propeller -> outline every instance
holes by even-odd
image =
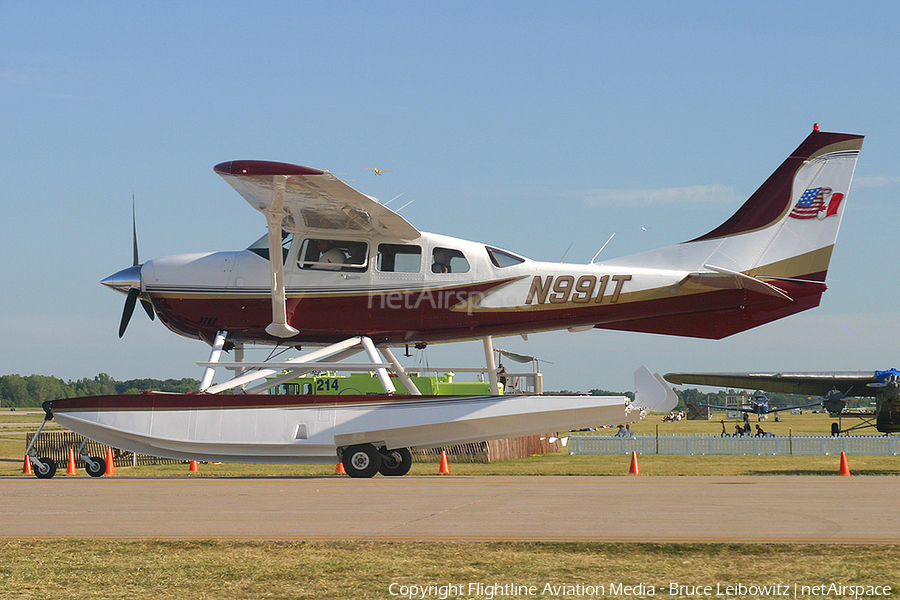
[[[133,314],[137,298],[140,296],[140,289],[136,288],[130,288],[125,301],[124,310],[121,319],[119,329],[119,338],[122,338]]]
[[[833,387],[822,399],[822,405],[830,415],[838,415],[843,411],[847,404],[845,399],[847,394]]]
[[[148,300],[141,297],[141,264],[139,258],[136,228],[135,201],[133,194],[132,202],[133,232],[133,265],[105,279],[101,283],[116,290],[127,294],[119,328],[119,337],[122,338],[133,314],[137,300],[140,299],[142,307],[152,321],[156,318],[152,303]]]

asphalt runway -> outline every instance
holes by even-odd
[[[900,544],[900,515],[893,509],[900,494],[900,479],[894,477],[784,476],[744,477],[555,477],[474,477],[448,475],[354,480],[344,477],[262,478],[155,478],[105,477],[97,479],[59,476],[51,480],[22,477],[0,478],[0,538],[27,538],[450,541],[524,540],[542,541],[886,543]]]

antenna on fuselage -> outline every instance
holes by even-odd
[[[397,214],[416,200],[414,199],[412,200],[411,200],[395,211]]]
[[[560,261],[558,262],[562,263],[564,259],[568,252],[571,248],[574,243],[574,239],[569,245],[564,253],[560,259]]]
[[[594,255],[589,264],[594,264],[595,260],[610,242],[616,234],[616,232],[613,232],[606,242],[605,242],[595,255]]]

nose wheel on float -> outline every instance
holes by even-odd
[[[372,444],[360,444],[339,449],[339,456],[346,472],[351,478],[370,478],[379,472],[385,476],[401,476],[407,474],[410,469],[412,462],[411,452],[406,448],[402,448],[389,450],[384,447],[377,448]]]
[[[42,406],[45,412],[45,416],[27,447],[25,452],[26,460],[30,461],[33,474],[40,479],[49,479],[53,477],[57,470],[57,465],[54,460],[46,457],[39,457],[33,454],[34,447],[46,423],[53,418],[49,402],[45,402]]]
[[[41,405],[45,412],[44,418],[25,451],[26,459],[30,461],[33,474],[40,479],[50,479],[54,477],[58,468],[56,461],[47,457],[40,457],[33,453],[35,445],[46,423],[53,419],[50,401]],[[88,456],[85,452],[88,439],[84,438],[76,454],[80,456],[84,463],[86,472],[92,477],[100,477],[106,473],[106,462],[103,458]]]

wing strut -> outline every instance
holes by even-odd
[[[494,350],[491,336],[487,336],[483,338],[484,353],[486,361],[486,365],[489,381],[491,394],[496,396],[500,394],[499,389],[499,380],[498,371],[494,359]]]
[[[268,334],[280,338],[288,338],[297,335],[299,331],[287,323],[286,300],[286,293],[284,279],[284,262],[282,248],[282,224],[284,219],[288,214],[284,208],[284,193],[287,176],[282,175],[273,177],[274,187],[272,197],[272,202],[262,211],[267,220],[272,297],[272,322],[265,329]]]

